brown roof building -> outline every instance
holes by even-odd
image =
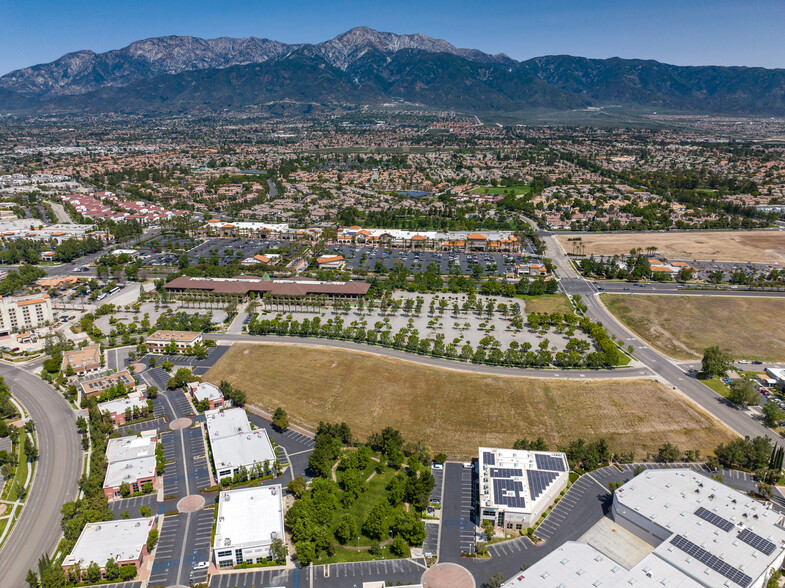
[[[77,375],[81,375],[95,372],[101,369],[101,345],[95,344],[76,350],[64,352],[61,369],[65,370],[69,364]]]
[[[273,297],[296,297],[317,296],[340,297],[365,297],[371,285],[364,282],[327,282],[304,278],[279,279],[269,280],[257,277],[240,276],[233,278],[201,278],[179,277],[166,284],[165,288],[172,293],[207,292],[223,294],[246,296],[252,292],[261,295],[268,294]]]

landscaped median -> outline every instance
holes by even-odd
[[[0,546],[1,548],[20,515],[32,483],[38,455],[37,439],[34,430],[33,421],[27,420],[24,428],[7,429],[12,442],[11,452],[0,452],[0,461],[2,465],[5,480],[0,493]]]

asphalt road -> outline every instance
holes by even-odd
[[[766,297],[785,297],[785,291],[771,291],[739,289],[689,288],[682,287],[675,283],[662,283],[650,282],[637,284],[626,282],[592,281],[586,282],[598,290],[608,293],[653,294],[668,294],[690,296],[743,296]]]
[[[41,554],[54,552],[61,535],[60,520],[60,510],[63,503],[75,499],[78,491],[77,482],[82,470],[82,453],[80,440],[75,427],[75,414],[59,393],[35,376],[20,369],[0,364],[0,374],[10,386],[13,394],[25,407],[36,425],[39,447],[39,459],[32,487],[20,517],[10,534],[0,554],[0,569],[3,577],[1,585],[12,587],[26,587],[25,577],[29,569],[34,569]]]

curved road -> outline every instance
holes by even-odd
[[[3,575],[2,586],[17,587],[26,587],[25,577],[29,569],[35,569],[39,558],[44,553],[52,554],[61,536],[60,510],[63,503],[75,499],[78,491],[77,483],[82,471],[82,452],[80,440],[75,425],[75,414],[70,406],[57,391],[37,377],[21,369],[0,364],[0,376],[4,377],[13,394],[24,406],[35,423],[39,446],[39,458],[32,487],[20,516],[0,552],[0,569]]]
[[[653,349],[619,322],[606,308],[601,302],[596,284],[587,281],[576,272],[563,249],[551,232],[541,230],[535,226],[538,235],[546,244],[547,252],[560,274],[560,288],[566,293],[571,295],[580,294],[587,307],[587,314],[593,321],[602,323],[610,334],[614,335],[627,346],[632,345],[634,349],[633,356],[666,383],[678,389],[710,414],[741,435],[746,436],[767,436],[777,443],[782,441],[781,437],[743,411],[736,408],[701,382],[687,374],[685,367],[681,367],[663,354]],[[643,293],[648,289],[631,287],[630,294]],[[747,292],[746,295],[770,295],[773,293],[758,293]],[[716,295],[717,291],[708,291],[706,295]],[[680,289],[679,294],[688,294]]]

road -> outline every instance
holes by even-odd
[[[771,297],[785,297],[785,291],[771,291],[736,289],[693,288],[695,287],[686,288],[676,283],[660,283],[652,282],[637,284],[626,282],[586,281],[599,291],[610,293],[653,294],[666,294],[692,296],[734,296]]]
[[[616,336],[626,347],[632,345],[634,357],[660,379],[665,383],[681,391],[702,408],[742,436],[766,436],[777,442],[782,441],[779,436],[759,422],[751,418],[744,412],[735,408],[704,384],[687,374],[687,367],[675,363],[669,358],[650,347],[615,319],[601,302],[596,284],[585,280],[577,273],[553,234],[546,231],[538,230],[538,235],[546,243],[547,255],[553,262],[559,272],[561,290],[570,295],[580,295],[587,307],[587,314],[593,321],[602,323],[610,334]],[[627,285],[631,291],[641,292],[645,289]]]
[[[53,553],[61,536],[60,519],[60,510],[63,503],[75,499],[78,491],[77,482],[82,470],[82,453],[80,440],[75,425],[75,413],[60,394],[37,377],[21,369],[0,364],[0,374],[10,386],[13,394],[25,407],[36,425],[39,445],[39,458],[33,484],[20,517],[0,553],[0,568],[3,572],[3,586],[16,587],[26,586],[25,577],[29,569],[35,569],[41,553]]]

